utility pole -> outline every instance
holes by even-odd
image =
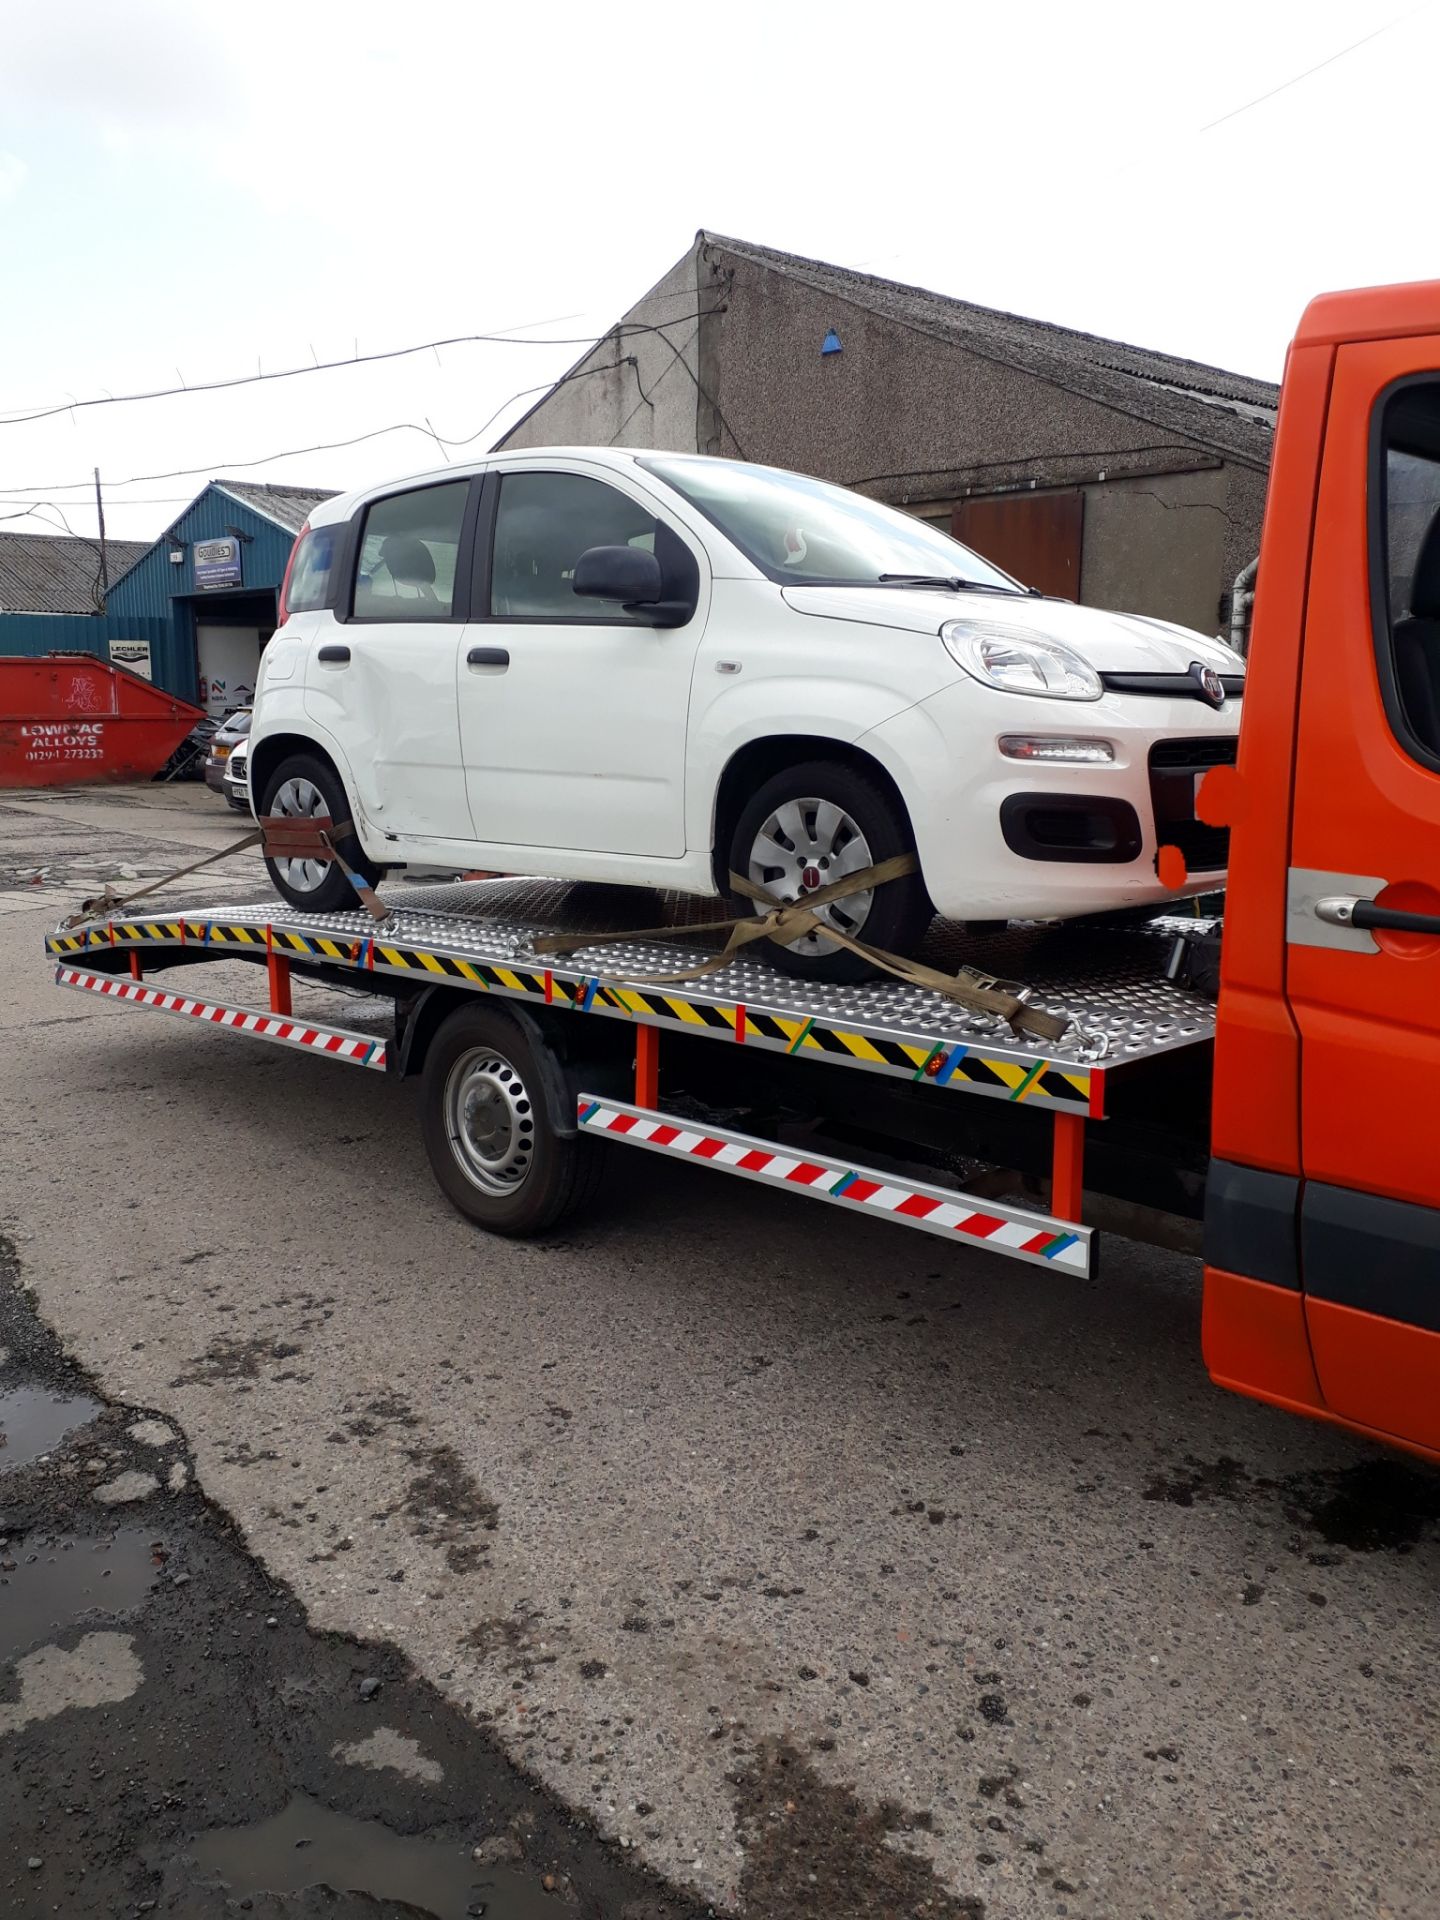
[[[105,613],[108,599],[108,562],[106,546],[104,513],[100,474],[97,465],[94,469],[95,492],[100,546],[100,604],[99,611]]]

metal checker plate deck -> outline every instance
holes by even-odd
[[[698,982],[647,988],[646,977],[678,973],[697,963],[697,948],[712,952],[715,936],[688,932],[688,923],[719,916],[719,902],[645,891],[534,880],[399,886],[383,892],[393,916],[379,926],[362,911],[310,915],[276,901],[186,909],[184,915],[117,921],[49,937],[47,947],[59,959],[105,947],[200,946],[232,954],[265,948],[381,974],[424,975],[612,1017],[639,1018],[750,1044],[1054,1109],[1101,1114],[1103,1074],[1156,1055],[1206,1042],[1213,1036],[1214,1010],[1201,996],[1162,977],[1169,942],[1163,931],[1034,926],[981,937],[938,923],[920,957],[949,970],[965,963],[1033,986],[1038,1004],[1072,1017],[1072,1030],[1047,1053],[1016,1040],[1002,1020],[968,1012],[936,993],[881,979],[855,985],[803,984],[745,956]],[[640,921],[668,926],[664,937],[584,946],[548,963],[529,950],[540,932],[595,933]]]

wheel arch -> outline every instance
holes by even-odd
[[[731,839],[749,797],[760,784],[787,768],[808,760],[827,759],[852,768],[872,778],[896,804],[913,838],[914,824],[907,803],[894,777],[878,758],[852,742],[825,735],[790,733],[759,737],[738,748],[726,763],[717,784],[712,843],[712,864],[717,892],[726,892]]]
[[[629,1063],[634,1041],[624,1028],[611,1032],[609,1022],[598,1023],[578,1049],[573,1035],[554,1013],[534,1011],[508,999],[479,995],[469,990],[436,983],[397,1001],[395,1071],[400,1078],[420,1075],[432,1042],[452,1014],[479,1004],[508,1020],[530,1040],[540,1071],[542,1092],[552,1127],[561,1137],[574,1137],[578,1132],[576,1099],[582,1078],[592,1083],[590,1090],[622,1097],[627,1092]]]
[[[287,758],[295,754],[305,754],[325,762],[336,776],[353,808],[355,803],[352,785],[338,756],[327,744],[311,735],[288,732],[277,732],[265,735],[248,749],[250,786],[253,808],[258,818],[266,786],[275,769]]]

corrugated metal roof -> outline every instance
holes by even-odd
[[[93,614],[99,610],[100,543],[67,536],[17,532],[0,533],[0,612],[75,613]],[[109,579],[112,583],[147,551],[150,543],[111,539],[105,543]]]
[[[321,502],[334,497],[337,490],[226,480],[221,479],[210,483],[222,492],[242,503],[256,513],[291,532],[298,532],[305,522],[311,509]]]
[[[1144,418],[1185,438],[1263,469],[1269,465],[1279,388],[1272,383],[1057,325],[981,306],[928,290],[704,231],[701,243],[783,274],[868,311],[940,337]]]

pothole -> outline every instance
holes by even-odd
[[[201,1869],[219,1876],[232,1896],[283,1895],[321,1887],[404,1904],[403,1911],[434,1915],[436,1920],[462,1920],[480,1913],[492,1920],[554,1920],[556,1902],[538,1878],[511,1869],[478,1865],[464,1848],[395,1833],[381,1823],[337,1813],[300,1793],[276,1816],[244,1826],[210,1830],[187,1849]]]
[[[90,1422],[101,1410],[99,1403],[85,1396],[58,1396],[42,1388],[23,1386],[0,1393],[0,1472],[21,1466],[50,1450],[69,1432]]]
[[[59,1536],[36,1547],[32,1540],[0,1549],[0,1660],[11,1659],[87,1615],[124,1613],[142,1602],[160,1570],[147,1532],[124,1528],[110,1538],[97,1541]]]

